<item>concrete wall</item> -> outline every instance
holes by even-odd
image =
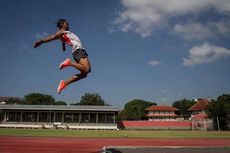
[[[174,130],[191,130],[192,128],[192,123],[189,121],[121,121],[117,123],[119,128],[124,129],[155,129]]]

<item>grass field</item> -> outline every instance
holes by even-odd
[[[198,131],[194,132],[190,131],[147,131],[129,130],[111,131],[91,130],[59,130],[39,129],[19,129],[1,128],[0,131],[0,136],[20,136],[49,137],[81,137],[102,138],[230,138],[230,132],[204,132]]]

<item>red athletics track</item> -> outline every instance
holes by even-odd
[[[230,146],[230,139],[139,139],[117,138],[58,138],[36,137],[10,137],[2,136],[0,139],[0,153],[42,153],[99,153],[104,146],[212,146],[223,147]]]

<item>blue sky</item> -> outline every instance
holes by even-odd
[[[174,101],[183,98],[189,99],[210,97],[214,99],[225,93],[230,93],[230,73],[229,69],[230,63],[230,0],[151,0],[97,0],[93,1],[87,0],[50,0],[32,1],[26,0],[16,1],[2,0],[0,6],[1,30],[0,53],[1,59],[0,96],[13,96],[24,97],[27,93],[37,92],[51,95],[57,100],[61,100],[71,103],[79,102],[84,93],[99,93],[106,102],[114,106],[123,107],[125,103],[136,98],[156,102],[160,104],[170,104]],[[92,71],[87,78],[71,85],[58,96],[56,92],[57,86],[61,79],[65,79],[79,72],[71,67],[60,71],[58,66],[64,59],[71,56],[71,47],[68,47],[66,52],[62,53],[60,40],[43,45],[37,49],[33,49],[33,45],[36,40],[56,32],[55,21],[60,18],[66,18],[70,24],[70,30],[78,35],[83,43],[89,55],[92,67]]]

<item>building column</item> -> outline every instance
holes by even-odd
[[[81,123],[81,113],[79,113],[79,123]]]
[[[116,118],[115,113],[114,111],[113,115],[114,113],[113,117],[114,115],[113,120],[114,125],[116,121],[115,120],[115,116]]]
[[[105,113],[105,123],[107,123],[107,113]]]
[[[7,118],[7,111],[5,111],[4,116],[4,122],[6,122]]]
[[[49,113],[47,111],[47,121],[49,124]]]
[[[96,123],[98,123],[98,111],[96,114]]]
[[[16,122],[16,112],[14,112],[14,119]]]
[[[91,117],[89,112],[88,117],[89,122],[90,124],[90,119]]]
[[[23,112],[21,112],[21,115],[20,122],[22,122]]]
[[[39,122],[39,112],[37,112],[37,122]]]
[[[63,111],[62,116],[62,123],[64,123],[64,117],[65,113]]]
[[[54,124],[56,121],[56,112],[52,112],[54,113]]]

